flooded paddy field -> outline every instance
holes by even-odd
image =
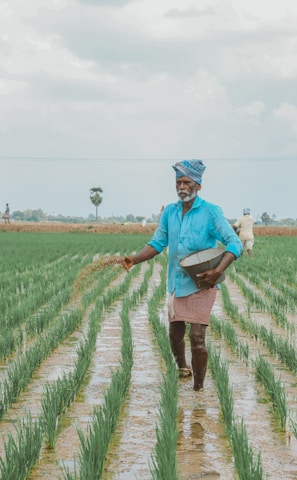
[[[156,261],[144,264],[132,275],[125,272],[120,265],[109,265],[87,277],[73,296],[73,287],[82,270],[100,256],[118,254],[128,249],[120,246],[119,237],[111,250],[111,238],[100,238],[100,246],[78,238],[68,241],[68,256],[64,245],[55,255],[47,245],[48,259],[23,265],[18,261],[14,271],[14,303],[8,299],[2,306],[4,313],[13,325],[12,337],[19,339],[12,351],[1,359],[0,383],[3,411],[0,423],[0,457],[11,469],[20,453],[20,462],[25,460],[20,448],[8,449],[9,439],[34,442],[34,434],[31,438],[20,435],[19,422],[29,417],[32,423],[44,420],[44,398],[46,387],[53,386],[60,380],[65,382],[77,367],[79,352],[88,336],[91,322],[95,313],[95,333],[88,363],[76,392],[56,418],[56,436],[53,447],[49,447],[44,433],[38,455],[25,476],[16,478],[42,479],[87,478],[80,472],[81,438],[87,438],[94,420],[94,411],[103,406],[115,371],[124,363],[122,353],[123,303],[135,293],[135,300],[129,311],[133,356],[129,383],[104,460],[101,478],[106,480],[117,479],[127,480],[158,478],[152,476],[152,465],[157,441],[156,428],[159,423],[160,391],[166,371],[166,365],[150,320],[150,301],[161,280],[162,263]],[[229,383],[234,405],[234,419],[237,424],[243,421],[254,460],[260,452],[263,473],[262,479],[297,479],[296,403],[297,385],[294,359],[289,363],[279,350],[275,353],[263,334],[264,328],[274,339],[289,340],[287,347],[296,348],[295,329],[297,321],[295,306],[296,276],[292,278],[278,270],[277,281],[273,276],[274,270],[270,269],[266,275],[262,264],[264,250],[268,267],[273,255],[273,242],[265,238],[256,246],[253,260],[242,258],[235,263],[217,295],[212,321],[207,333],[207,339],[212,351],[218,352],[221,360],[227,368]],[[191,378],[178,379],[176,465],[179,480],[250,478],[239,475],[228,435],[217,388],[217,379],[209,364],[203,391],[194,392]],[[49,345],[52,333],[57,336],[55,327],[67,318],[71,323],[74,312],[80,317],[68,332],[65,325],[60,339],[39,359],[27,383],[21,382],[17,393],[8,401],[10,379],[17,383],[15,370],[21,368],[25,353],[33,350],[43,338]],[[256,362],[260,357],[267,361],[274,376],[275,382],[285,396],[285,411],[279,412],[277,403],[256,376]],[[159,323],[167,329],[166,294],[158,302]],[[51,303],[63,290],[70,289],[64,301],[54,309]],[[234,347],[222,327],[231,324],[236,340]],[[144,239],[141,235],[132,246],[136,249],[142,245]],[[50,318],[42,323],[45,307],[50,313]],[[145,277],[148,281],[145,291],[139,293]],[[242,283],[257,296],[252,298],[243,287]],[[0,478],[10,478],[2,467]],[[239,354],[239,346],[245,345],[245,355]],[[187,355],[190,362],[189,342],[187,337]],[[295,259],[289,257],[286,262],[291,266]],[[9,283],[9,276],[6,270],[4,281]],[[17,322],[22,310],[24,318]],[[288,294],[285,304],[283,290]],[[226,298],[236,311],[229,308]],[[88,356],[87,349],[80,361]],[[32,299],[33,305],[29,305],[28,296]],[[128,276],[130,284],[124,288]],[[280,415],[286,415],[284,423]],[[29,447],[24,453],[30,454]]]

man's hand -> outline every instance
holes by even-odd
[[[221,276],[222,272],[218,272],[214,269],[211,269],[199,274],[196,275],[197,279],[196,284],[199,289],[209,289],[215,287],[217,281],[220,276]]]
[[[143,262],[151,259],[158,254],[158,251],[149,245],[146,245],[141,251],[135,254],[127,256],[124,257],[123,262],[122,264],[126,271],[127,271],[128,273],[132,266]]]
[[[122,265],[124,269],[125,269],[128,273],[134,264],[133,259],[131,256],[130,256],[125,256],[123,260],[123,261]]]
[[[226,269],[235,259],[235,255],[230,252],[225,252],[223,257],[219,264],[216,268],[208,270],[202,273],[196,275],[197,279],[196,284],[199,289],[207,289],[212,288],[216,285],[217,281]]]

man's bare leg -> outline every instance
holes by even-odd
[[[199,390],[203,388],[206,373],[208,357],[208,353],[206,348],[205,339],[206,329],[206,325],[192,324],[190,331],[190,338],[192,358],[192,364],[194,380],[194,390]]]
[[[185,341],[184,339],[186,328],[185,322],[179,321],[174,322],[170,322],[169,327],[169,335],[171,347],[174,356],[176,360],[177,364],[179,368],[187,368],[188,366],[186,362],[185,353]]]

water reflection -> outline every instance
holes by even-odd
[[[205,447],[205,431],[199,419],[207,414],[205,408],[197,408],[191,409],[183,408],[179,408],[178,419],[179,428],[178,443],[178,459],[180,463],[179,467],[183,477],[186,478],[192,478],[188,475],[199,474],[205,467],[204,461]]]

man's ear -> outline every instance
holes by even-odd
[[[201,184],[196,184],[196,191],[199,191],[201,188]]]

